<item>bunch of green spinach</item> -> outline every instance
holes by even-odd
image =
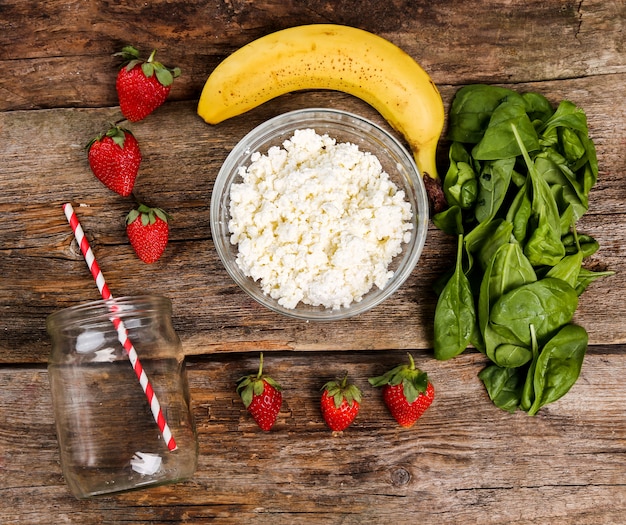
[[[613,272],[594,272],[583,267],[583,261],[599,248],[597,241],[576,231],[576,223],[588,209],[590,192],[598,177],[598,164],[594,145],[589,136],[585,113],[569,101],[562,101],[555,110],[545,97],[537,93],[520,94],[510,89],[484,85],[469,85],[456,92],[449,114],[450,165],[443,181],[443,190],[449,207],[432,218],[436,226],[457,238],[456,264],[437,284],[439,296],[434,316],[434,352],[436,358],[444,360],[460,354],[471,344],[489,358],[490,363],[479,375],[495,405],[511,413],[520,408],[533,416],[543,406],[566,394],[579,376],[588,341],[586,330],[572,322],[580,296],[592,281]]]

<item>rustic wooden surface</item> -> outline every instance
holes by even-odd
[[[619,524],[626,510],[626,358],[625,248],[626,64],[624,0],[497,2],[430,1],[186,1],[114,2],[2,0],[0,8],[0,282],[0,524],[240,523],[253,518],[258,523],[508,523]],[[499,411],[490,402],[476,376],[485,360],[473,351],[444,364],[432,359],[433,282],[449,264],[455,250],[451,241],[431,226],[421,262],[397,295],[369,313],[345,322],[307,323],[286,319],[263,309],[236,288],[217,259],[210,236],[209,203],[213,181],[230,148],[257,123],[286,110],[316,105],[348,109],[386,125],[370,107],[349,95],[327,92],[289,94],[219,126],[207,126],[194,112],[204,80],[224,56],[253,39],[279,28],[314,22],[344,23],[373,31],[403,47],[423,65],[440,88],[446,109],[458,87],[477,81],[542,92],[555,104],[566,97],[585,109],[599,156],[600,176],[579,229],[596,237],[603,247],[587,264],[616,271],[613,277],[594,283],[582,297],[576,320],[589,330],[591,344],[579,381],[568,395],[533,417]],[[175,326],[185,347],[200,445],[200,464],[195,478],[180,484],[79,502],[68,493],[61,474],[45,363],[50,349],[44,320],[51,311],[99,297],[59,206],[73,202],[114,295],[161,293],[173,299]],[[114,86],[117,61],[110,55],[129,42],[146,51],[158,47],[160,60],[183,69],[165,106],[132,127],[145,156],[136,188],[137,196],[167,209],[173,215],[172,238],[163,259],[150,267],[136,260],[123,232],[123,219],[132,203],[106,189],[90,174],[84,150],[85,142],[120,116]],[[437,400],[415,428],[399,430],[366,379],[403,360],[409,349],[437,387]],[[266,368],[286,387],[285,402],[274,431],[264,434],[250,421],[234,391],[234,380],[256,367],[259,350],[266,351]],[[346,369],[365,391],[364,409],[350,430],[335,436],[324,427],[318,407],[319,387]],[[446,167],[446,140],[440,141],[440,166]]]

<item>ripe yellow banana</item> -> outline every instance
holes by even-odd
[[[406,140],[422,173],[434,178],[438,178],[435,160],[437,144],[444,126],[444,109],[439,91],[429,76],[412,57],[386,39],[356,28],[331,24],[314,24],[294,27],[266,35],[240,48],[218,65],[209,77],[202,91],[198,106],[198,113],[207,123],[214,124],[243,113],[275,97],[297,90],[324,89],[342,91],[361,98],[375,108]]]

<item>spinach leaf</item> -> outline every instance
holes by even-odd
[[[593,271],[585,268],[581,268],[580,270],[575,288],[576,292],[579,296],[586,290],[588,286],[596,280],[600,278],[614,275],[615,272],[611,271]]]
[[[474,300],[469,281],[463,270],[463,235],[458,235],[457,257],[455,271],[445,286],[438,300],[435,312],[434,325],[434,354],[437,359],[447,360],[463,352],[468,345],[476,324],[476,317]]]
[[[574,253],[577,251],[581,251],[584,258],[588,257],[596,253],[599,248],[599,243],[592,237],[584,234],[580,235],[572,233],[568,233],[567,235],[563,236],[562,241],[568,254]]]
[[[521,96],[509,89],[480,84],[461,87],[456,93],[449,112],[449,125],[448,138],[452,141],[474,144],[479,142],[488,126],[490,118],[493,112],[507,97],[517,98]]]
[[[554,146],[569,160],[571,170],[578,172],[578,178],[583,181],[584,194],[588,194],[597,180],[598,172],[598,163],[595,145],[588,135],[588,129],[586,115],[582,110],[569,101],[562,101],[556,111],[539,130],[540,142]],[[585,149],[585,154],[579,157],[581,145]]]
[[[492,161],[487,161],[484,165],[478,180],[478,195],[476,199],[475,214],[476,219],[479,223],[495,217],[507,194],[510,184],[515,161],[514,157]]]
[[[455,165],[455,171],[454,176],[447,175],[444,184],[444,191],[447,201],[450,205],[456,205],[464,209],[470,208],[476,200],[478,192],[478,187],[477,176],[472,167],[468,163],[460,162]],[[453,181],[453,185],[447,186],[448,181]]]
[[[520,341],[530,349],[531,341],[529,326],[532,324],[535,328],[537,337],[540,344],[556,332],[562,326],[571,321],[578,304],[578,296],[574,288],[561,279],[547,277],[540,280],[520,286],[502,296],[493,306],[490,313],[490,324],[508,330],[517,339],[512,342]]]
[[[588,210],[588,196],[584,191],[582,183],[578,181],[573,173],[562,163],[563,159],[556,154],[547,152],[542,152],[535,159],[535,166],[540,177],[544,179],[550,188],[558,209],[562,213],[568,206],[572,206],[574,214],[574,219],[577,220]]]
[[[551,277],[561,279],[573,288],[577,285],[583,259],[583,253],[579,251],[572,255],[567,255],[547,272],[546,277]]]
[[[527,179],[527,175],[525,172],[519,171],[515,168],[512,173],[512,175],[511,180],[515,187],[520,188],[526,184]]]
[[[498,407],[511,413],[515,412],[520,403],[522,386],[521,377],[518,370],[514,368],[505,368],[494,365],[490,365],[482,370],[478,375],[479,378],[483,383],[492,402]]]
[[[532,266],[523,253],[519,244],[514,241],[503,245],[496,251],[483,275],[479,293],[478,306],[478,313],[479,325],[483,333],[488,322],[492,305],[505,294],[524,284],[536,281],[536,275]]]
[[[470,253],[477,253],[484,244],[489,241],[502,222],[501,218],[496,220],[485,221],[476,225],[466,233],[464,239],[466,250]]]
[[[539,224],[533,231],[525,246],[525,253],[534,266],[549,265],[557,264],[565,254],[565,249],[560,239],[560,221],[556,231],[544,214],[543,214],[540,218]]]
[[[526,112],[523,99],[509,99],[496,108],[493,112],[487,128],[481,140],[472,150],[472,156],[478,160],[495,160],[516,157],[521,154],[520,144],[512,130],[516,129],[526,151],[534,151],[539,149],[539,142],[537,133]]]
[[[538,357],[534,373],[534,379],[533,383],[535,399],[531,407],[528,411],[528,415],[535,415],[542,406],[555,401],[567,393],[579,377],[588,343],[588,336],[586,331],[583,327],[573,324],[567,324],[553,338],[546,343]]]
[[[587,153],[587,163],[582,170],[582,174],[585,193],[588,194],[597,181],[598,173],[598,162],[594,142],[587,136],[579,136],[585,146]]]
[[[571,225],[576,223],[576,219],[574,215],[573,206],[569,205],[561,212],[560,219],[560,228],[562,236],[566,235],[569,231]],[[556,195],[559,191],[553,191],[553,194],[555,194],[555,199],[557,199]],[[566,254],[567,252],[567,246],[566,248]]]
[[[447,234],[456,236],[464,232],[462,213],[461,208],[455,205],[456,206],[451,206],[447,209],[434,215],[432,219],[435,226]]]
[[[525,246],[525,253],[534,266],[547,265],[555,265],[565,254],[565,249],[560,238],[560,217],[557,205],[546,181],[539,174],[524,145],[520,133],[513,123],[512,131],[528,169],[532,187],[532,214],[536,222],[537,226],[531,234]]]
[[[529,223],[532,213],[532,207],[529,192],[529,188],[527,181],[518,191],[511,203],[506,216],[506,220],[512,224],[512,234],[519,244],[525,244]]]
[[[564,99],[559,105],[551,117],[544,124],[540,131],[541,134],[546,134],[558,127],[567,127],[580,132],[586,135],[588,132],[587,122],[585,113],[573,103]]]
[[[493,361],[500,366],[510,368],[517,368],[522,366],[529,362],[532,358],[532,350],[519,344],[505,343],[495,347],[493,354]]]
[[[521,349],[526,348],[526,344],[520,340],[507,326],[499,325],[488,323],[485,327],[483,332],[484,342],[484,353],[496,364],[503,367],[515,367],[522,366],[528,359],[528,355]]]
[[[454,142],[451,146],[449,154],[450,165],[443,182],[443,190],[447,201],[450,206],[458,206],[463,209],[470,208],[474,203],[477,197],[478,189],[477,175],[472,165],[472,159],[462,144],[458,142]]]
[[[560,142],[564,157],[570,166],[577,166],[582,158],[585,162],[586,149],[577,132],[571,128],[565,127],[559,128],[559,142]],[[579,169],[582,166],[578,166]]]
[[[530,409],[535,398],[534,387],[534,377],[537,361],[539,354],[539,350],[533,325],[530,326],[531,334],[531,342],[532,360],[526,375],[526,379],[522,390],[522,394],[520,404],[520,408],[526,412]]]
[[[543,125],[554,113],[554,109],[548,99],[542,95],[537,93],[530,92],[522,94],[526,107],[526,111],[533,122],[538,121]]]
[[[481,243],[475,243],[478,239],[473,235],[479,228],[478,226],[466,236],[470,240],[466,243],[468,247],[468,251],[474,251],[478,259],[481,268],[486,268],[495,253],[502,245],[510,242],[512,238],[512,233],[513,225],[504,219],[497,219],[486,222],[490,226],[485,233],[489,233],[488,237],[481,239]]]

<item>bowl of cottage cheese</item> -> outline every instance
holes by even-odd
[[[416,267],[425,242],[428,223],[428,203],[423,181],[412,156],[394,136],[376,124],[357,115],[334,109],[309,108],[282,114],[261,124],[245,136],[228,155],[216,179],[211,199],[211,233],[218,255],[233,280],[261,305],[290,317],[313,321],[345,319],[370,310],[392,295],[406,280]]]

